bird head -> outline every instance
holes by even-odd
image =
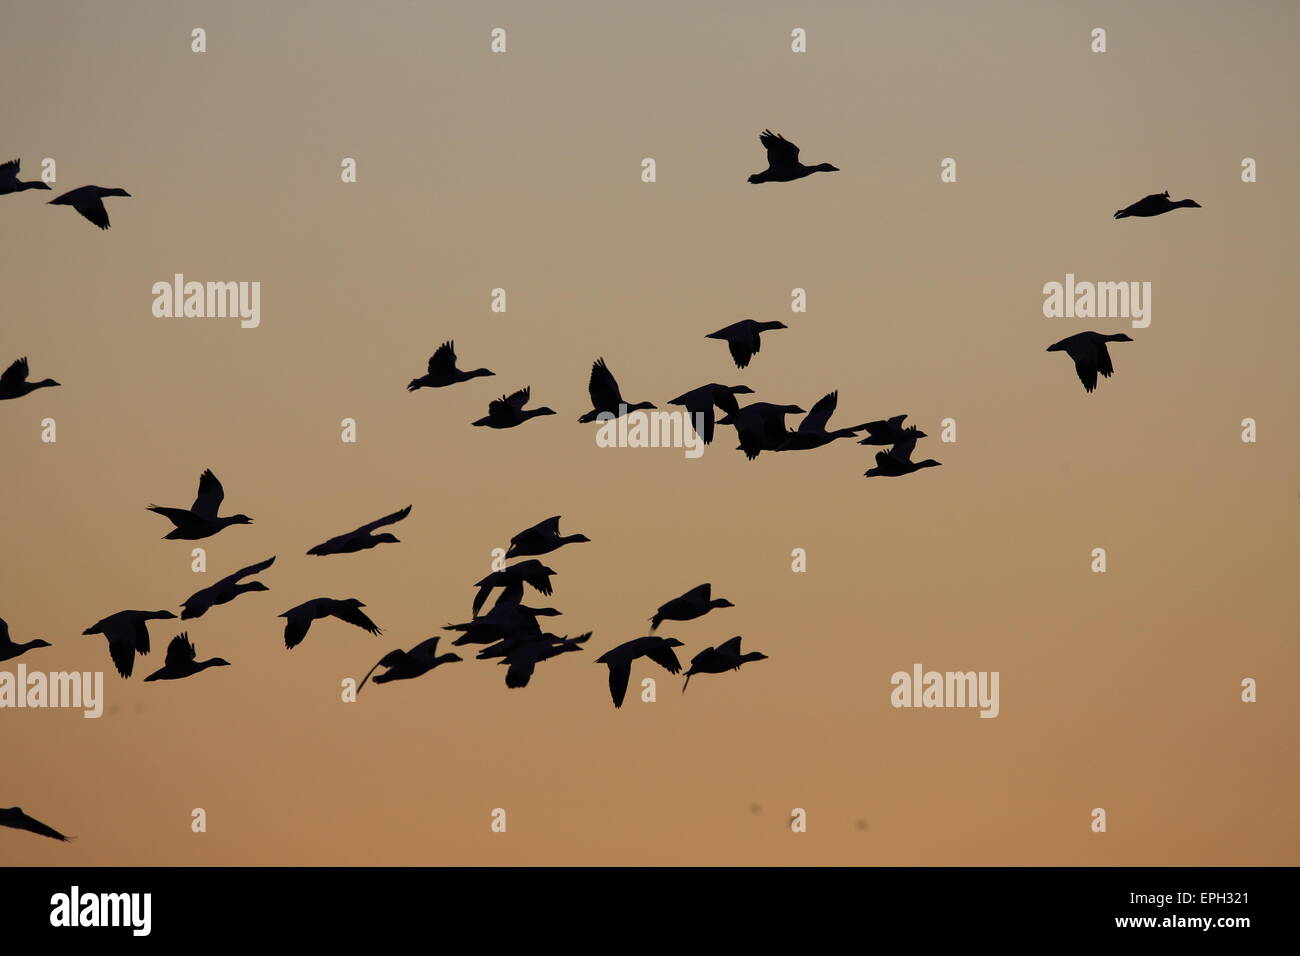
[[[1123,333],[1108,336],[1109,341],[1120,342],[1129,342],[1134,341],[1131,337]]]
[[[207,662],[209,666],[230,666],[230,662],[222,658],[214,658]]]
[[[382,533],[375,536],[376,543],[400,543],[398,538],[394,535],[390,533]]]
[[[816,171],[840,171],[839,168],[827,163],[823,163],[811,168]]]
[[[728,600],[719,598],[712,601],[711,606],[717,608],[734,607],[735,605]]]
[[[544,406],[535,410],[537,415],[553,415],[557,414],[554,410],[549,407]]]
[[[253,523],[253,519],[249,516],[245,514],[237,514],[230,517],[230,524],[249,524]]]
[[[254,581],[249,583],[245,586],[244,590],[249,591],[270,591],[269,587],[258,581]]]
[[[747,182],[753,184],[757,184],[761,183],[765,181],[761,175],[762,174],[752,174],[747,178]]]
[[[43,639],[35,639],[27,644],[30,649],[54,646]]]
[[[754,394],[754,390],[747,386],[742,385],[730,387],[730,391],[734,394]]]
[[[47,378],[35,383],[36,387],[54,387],[59,386],[62,384],[50,378]]]
[[[113,188],[104,191],[103,195],[108,196],[130,197],[132,195],[124,189],[120,188]]]
[[[678,647],[685,646],[683,642],[675,638],[665,638],[664,641],[665,646],[672,647]]]
[[[647,402],[641,402],[627,408],[629,412],[638,410],[649,409],[655,409],[656,407],[653,403]]]

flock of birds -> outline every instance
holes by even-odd
[[[524,606],[524,586],[549,597],[555,572],[537,559],[568,544],[591,540],[581,534],[561,535],[557,515],[514,535],[505,558],[512,563],[476,581],[470,621],[443,628],[457,634],[451,646],[478,645],[476,658],[506,665],[506,687],[527,687],[539,664],[583,648],[592,635],[560,636],[545,631],[538,619],[561,614],[556,608]],[[882,446],[866,476],[898,477],[941,464],[933,459],[912,460],[916,442],[927,435],[900,416],[828,430],[839,397],[833,390],[806,411],[797,405],[754,401],[741,407],[735,396],[753,394],[751,388],[711,383],[688,391],[667,403],[683,407],[700,426],[700,440],[711,444],[717,424],[735,427],[741,451],[752,461],[764,451],[810,450],[847,437],[865,445]],[[634,662],[644,657],[673,676],[683,671],[675,650],[684,642],[654,633],[663,622],[689,622],[732,603],[714,596],[707,582],[663,604],[650,619],[649,632],[603,652],[594,662],[607,666],[610,697],[616,709],[623,705]],[[210,469],[201,474],[197,496],[190,508],[148,506],[172,524],[167,540],[199,540],[253,520],[245,514],[220,515],[225,489]],[[177,619],[172,610],[124,610],[108,615],[82,633],[105,636],[114,666],[123,679],[132,676],[136,657],[150,653],[149,621]],[[313,623],[330,617],[375,635],[383,633],[356,598],[319,597],[283,611],[285,647],[292,650],[306,638]],[[441,666],[464,660],[457,652],[439,653],[440,635],[409,648],[389,651],[370,669],[357,687],[418,678]],[[1133,340],[1128,335],[1084,331],[1061,340],[1046,349],[1068,354],[1087,393],[1114,371],[1106,344]],[[270,590],[252,577],[272,567],[275,556],[236,571],[182,601],[180,619],[191,620],[246,593]],[[803,165],[798,146],[767,129],[759,137],[767,153],[768,168],[747,178],[750,183],[787,182],[839,169],[831,164]],[[585,424],[657,407],[649,402],[628,402],[603,358],[593,364],[588,386],[592,408],[577,419]],[[315,556],[351,554],[400,540],[390,532],[376,532],[409,516],[409,506],[314,546],[305,553]],[[705,336],[725,342],[737,369],[745,369],[760,350],[762,334],[788,328],[784,323],[745,319]],[[200,660],[187,631],[171,638],[162,667],[145,677],[146,681],[187,679],[211,667],[230,666],[222,657]],[[738,636],[694,654],[684,675],[683,693],[695,674],[724,674],[767,655],[743,650]],[[407,390],[444,387],[495,374],[486,368],[459,370],[453,342],[447,341],[430,357],[425,374],[410,381]],[[487,414],[471,424],[496,429],[515,428],[532,418],[557,414],[548,407],[527,408],[532,390],[527,386],[489,403]],[[103,198],[131,195],[122,189],[85,185],[54,198],[50,204],[69,205],[100,229],[110,228]],[[31,381],[26,357],[14,361],[0,376],[0,400],[21,398],[40,388],[60,385],[52,379]],[[1114,214],[1114,218],[1150,217],[1199,204],[1189,199],[1172,202],[1166,192],[1146,197]],[[69,838],[17,808],[0,808],[0,825],[62,840]],[[20,181],[18,159],[0,165],[0,195],[51,187],[43,181]],[[0,662],[51,644],[40,639],[16,643],[0,618]],[[786,427],[787,415],[804,415],[796,429]],[[495,590],[500,592],[487,612],[482,610]]]

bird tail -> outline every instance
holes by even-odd
[[[689,681],[692,675],[693,676],[692,672],[688,672],[686,676],[685,681],[683,685],[682,693],[684,694],[689,684]]]
[[[412,392],[418,390],[421,386],[418,379],[413,379],[408,383],[407,390]]]

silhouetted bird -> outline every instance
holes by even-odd
[[[654,409],[656,406],[648,402],[629,404],[623,398],[617,382],[601,357],[593,364],[588,387],[593,409],[580,417],[577,421],[585,423],[595,421],[601,415],[617,418],[629,412],[644,409]]]
[[[832,392],[817,401],[798,426],[797,431],[789,433],[784,440],[775,450],[806,450],[820,447],[833,441],[838,438],[853,438],[864,425],[827,432],[826,426],[837,405],[837,392]]]
[[[502,429],[515,427],[534,417],[557,414],[554,410],[545,406],[529,409],[522,408],[530,400],[530,387],[526,387],[515,392],[490,402],[487,415],[474,421],[471,425]]]
[[[19,181],[18,176],[20,169],[20,159],[14,159],[0,165],[0,195],[4,195],[24,191],[30,189],[52,189],[49,185],[42,180],[26,181]]]
[[[1073,361],[1079,378],[1087,392],[1092,392],[1096,388],[1098,372],[1104,377],[1110,377],[1114,371],[1107,347],[1107,342],[1130,342],[1134,340],[1125,334],[1104,334],[1093,331],[1086,331],[1066,338],[1048,347],[1046,351],[1065,351]]]
[[[777,134],[766,129],[760,136],[760,142],[767,151],[768,168],[762,172],[748,176],[748,183],[783,182],[797,180],[818,171],[839,171],[837,167],[827,163],[823,163],[815,166],[806,166],[799,161],[799,147]]]
[[[684,693],[691,677],[697,673],[710,674],[718,674],[737,669],[743,664],[752,661],[767,659],[767,655],[757,652],[741,653],[741,636],[736,636],[715,647],[707,648],[694,656],[686,673],[683,688]]]
[[[562,613],[552,608],[532,608],[516,603],[498,603],[489,612],[466,623],[445,626],[443,630],[458,631],[462,634],[452,643],[457,646],[469,644],[490,644],[498,641],[517,638],[539,636],[543,633],[536,619],[541,616],[557,616]]]
[[[590,542],[589,538],[581,533],[565,536],[559,534],[559,526],[560,516],[553,516],[517,534],[510,539],[510,547],[505,555],[508,560],[520,557],[542,555],[552,552],[566,544]]]
[[[624,700],[629,682],[632,662],[643,655],[675,675],[681,671],[681,665],[672,648],[685,645],[677,639],[651,635],[633,639],[608,651],[595,661],[607,665],[609,670],[609,687],[614,706],[620,708]]]
[[[519,591],[522,595],[522,583],[527,583],[542,594],[549,596],[553,591],[548,577],[557,573],[533,558],[507,567],[500,571],[490,573],[474,585],[479,589],[472,606],[472,614],[477,614],[494,588],[500,587],[507,588],[512,585],[520,586]]]
[[[49,378],[38,381],[28,381],[29,367],[27,358],[23,357],[13,362],[0,376],[0,400],[17,398],[22,397],[37,389],[45,387],[55,387],[61,384]]]
[[[1117,219],[1131,217],[1153,217],[1182,207],[1201,208],[1200,204],[1190,199],[1175,201],[1169,200],[1169,191],[1161,193],[1149,195],[1129,206],[1116,212],[1113,218]]]
[[[453,341],[448,341],[439,347],[429,360],[426,374],[409,382],[407,391],[414,391],[424,387],[443,387],[463,382],[476,377],[490,376],[496,374],[484,367],[470,371],[462,371],[456,368],[456,358]]]
[[[219,518],[217,513],[224,499],[224,487],[211,470],[205,470],[200,477],[198,493],[190,510],[150,505],[147,510],[162,515],[170,520],[175,527],[163,538],[173,540],[198,540],[214,535],[229,525],[240,524],[251,524],[253,519],[242,513]]]
[[[329,617],[333,617],[358,627],[373,635],[380,635],[382,631],[360,608],[366,606],[356,598],[345,599],[317,598],[294,607],[278,616],[286,619],[284,638],[286,648],[291,649],[299,644],[306,636],[313,621]]]
[[[241,584],[241,579],[269,568],[275,561],[274,557],[244,568],[193,594],[181,604],[182,610],[181,618],[186,620],[200,617],[213,606],[230,602],[241,594],[269,590],[268,586],[256,581]]]
[[[707,583],[692,589],[679,597],[669,601],[662,605],[651,619],[651,631],[656,630],[663,620],[688,621],[701,617],[713,608],[735,607],[732,603],[725,599],[711,599],[711,584]]]
[[[185,632],[173,637],[168,646],[164,666],[146,677],[144,681],[173,680],[189,677],[213,666],[230,666],[230,662],[218,657],[202,661],[196,660],[196,649]]]
[[[715,428],[714,406],[728,414],[737,412],[739,407],[734,395],[739,394],[752,394],[753,390],[746,386],[728,386],[712,383],[694,389],[672,400],[667,404],[684,406],[690,416],[691,423],[706,445],[712,442]]]
[[[754,402],[719,420],[719,424],[735,426],[740,442],[740,448],[749,460],[753,460],[764,450],[775,450],[783,444],[790,434],[784,423],[785,416],[789,414],[805,414],[805,410],[796,405],[779,405],[763,402]]]
[[[347,554],[373,548],[382,543],[398,543],[399,539],[390,533],[372,534],[375,529],[401,521],[410,514],[413,507],[409,505],[402,509],[317,545],[306,551],[308,555],[322,556],[336,554]]]
[[[704,336],[707,338],[727,341],[730,353],[737,367],[743,369],[748,365],[752,357],[760,351],[760,332],[789,328],[783,323],[778,321],[760,322],[750,319],[746,319]]]
[[[108,188],[91,185],[76,188],[50,201],[49,204],[70,205],[81,215],[100,228],[107,230],[110,226],[109,216],[101,200],[106,197],[130,197],[131,194],[120,188]]]
[[[42,639],[36,639],[23,643],[14,642],[10,636],[8,624],[0,618],[0,661],[10,660],[19,657],[27,651],[33,649],[53,646],[48,642]]]
[[[436,636],[419,643],[409,651],[398,649],[391,651],[383,657],[370,669],[357,689],[358,694],[375,670],[381,666],[388,669],[373,679],[376,684],[416,678],[443,664],[463,661],[461,657],[454,653],[438,655],[437,648],[440,638]]]
[[[573,638],[558,638],[553,635],[545,635],[540,639],[534,639],[520,643],[510,649],[500,663],[508,666],[505,683],[508,688],[521,688],[527,686],[533,674],[536,664],[568,652],[580,651],[582,646],[591,636],[591,631]],[[485,655],[480,653],[480,658]]]
[[[0,808],[0,826],[27,831],[61,841],[67,842],[70,838],[28,815],[19,806],[9,808]]]
[[[941,466],[934,458],[914,463],[911,458],[917,439],[925,435],[914,427],[904,430],[901,439],[889,450],[877,452],[875,456],[877,465],[863,474],[870,477],[879,476],[897,477],[907,475],[923,468]]]
[[[906,438],[909,432],[915,432],[914,438],[922,438],[927,437],[925,433],[917,431],[914,427],[905,430],[902,424],[908,415],[904,414],[885,420],[874,421],[865,424],[859,429],[868,431],[868,437],[861,440],[858,444],[869,445],[892,445]]]
[[[126,610],[110,615],[83,631],[84,635],[102,635],[107,638],[110,654],[118,672],[124,679],[131,676],[136,654],[148,654],[150,649],[147,625],[150,620],[176,619],[176,614],[166,610],[154,611]]]

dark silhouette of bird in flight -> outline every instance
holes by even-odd
[[[648,402],[629,404],[622,396],[617,382],[601,357],[593,363],[588,389],[593,406],[592,410],[581,416],[578,421],[584,423],[595,421],[601,415],[616,418],[632,411],[655,408],[656,406]]]
[[[564,653],[580,651],[583,645],[591,636],[591,631],[576,637],[557,637],[547,634],[541,637],[517,643],[506,652],[500,663],[508,666],[504,684],[509,688],[521,688],[527,686],[534,672],[536,664],[556,657]],[[479,658],[483,658],[488,651],[479,653]]]
[[[401,521],[411,513],[412,506],[408,505],[402,509],[363,525],[353,530],[330,539],[309,549],[307,555],[323,556],[337,554],[348,554],[372,548],[383,543],[398,543],[399,539],[391,533],[371,534],[375,529]]]
[[[523,407],[530,399],[531,387],[525,387],[517,391],[490,402],[487,415],[474,421],[471,425],[498,429],[513,428],[535,417],[556,414],[554,410],[545,406],[529,409]]]
[[[784,440],[775,450],[806,450],[820,447],[839,438],[853,438],[864,426],[860,425],[855,427],[827,431],[826,426],[837,405],[837,392],[831,392],[818,400],[800,423],[796,431],[788,433]]]
[[[1113,218],[1118,219],[1132,217],[1150,217],[1157,216],[1178,208],[1188,207],[1193,208],[1202,208],[1200,204],[1190,199],[1175,201],[1169,200],[1169,191],[1158,194],[1152,194],[1115,213]]]
[[[0,826],[26,831],[61,841],[67,842],[70,838],[28,815],[19,806],[9,808],[0,808]]]
[[[286,648],[291,649],[299,644],[306,636],[313,621],[329,617],[333,617],[362,629],[373,635],[380,635],[382,631],[360,608],[366,606],[356,598],[344,599],[317,598],[294,607],[278,616],[286,619],[284,638]]]
[[[11,637],[6,620],[0,619],[0,661],[10,660],[19,657],[27,651],[38,648],[53,646],[48,642],[42,639],[36,639],[23,643],[14,642]]]
[[[732,603],[725,599],[711,599],[711,584],[707,583],[690,590],[684,594],[661,605],[651,619],[651,631],[656,630],[663,620],[686,621],[698,618],[715,608],[735,607]]]
[[[522,594],[522,584],[527,583],[543,595],[549,596],[552,592],[552,587],[548,577],[557,573],[534,559],[529,559],[491,573],[473,585],[479,589],[472,606],[472,613],[476,616],[493,589],[499,587],[510,589],[514,585],[520,597]],[[518,597],[512,602],[518,604]]]
[[[780,447],[790,434],[784,423],[785,416],[789,414],[807,414],[799,405],[777,405],[765,402],[754,402],[718,420],[719,424],[735,426],[740,442],[740,448],[749,460],[753,460],[764,450],[774,450]]]
[[[1130,342],[1134,340],[1125,334],[1104,334],[1093,331],[1085,331],[1066,338],[1048,347],[1046,351],[1065,351],[1074,362],[1076,371],[1086,391],[1090,393],[1096,388],[1098,372],[1104,377],[1110,377],[1114,371],[1107,347],[1107,342]]]
[[[508,560],[518,557],[535,556],[551,553],[566,544],[590,542],[589,538],[582,534],[560,535],[559,530],[560,516],[553,516],[517,534],[510,539],[510,547],[505,555]]]
[[[443,630],[458,631],[461,635],[452,643],[457,646],[469,644],[491,644],[499,641],[541,636],[542,630],[536,619],[541,616],[559,616],[561,612],[553,608],[531,608],[518,603],[498,602],[489,612],[466,623],[445,626]],[[517,587],[522,593],[522,584]]]
[[[760,142],[767,151],[768,168],[761,172],[748,176],[748,183],[787,182],[799,179],[819,171],[839,171],[837,167],[827,163],[819,164],[815,166],[806,166],[799,161],[799,147],[777,134],[766,129],[760,136]]]
[[[875,456],[877,465],[864,473],[868,477],[881,476],[898,477],[910,474],[923,468],[940,466],[941,463],[933,459],[914,462],[911,458],[917,439],[925,436],[917,429],[913,427],[904,431],[899,441],[890,450],[877,452]]]
[[[20,159],[14,159],[0,165],[0,195],[4,195],[24,191],[30,189],[52,189],[49,185],[42,180],[28,181],[19,181],[18,176],[20,169]]]
[[[39,388],[60,386],[59,382],[48,378],[38,381],[28,381],[29,369],[29,363],[27,357],[22,357],[12,363],[0,376],[0,400],[11,399],[22,397]]]
[[[905,430],[902,423],[908,416],[904,414],[895,416],[886,420],[879,420],[863,424],[860,430],[868,431],[868,437],[857,442],[864,445],[893,445],[906,439],[910,434],[915,438],[922,438],[927,437],[925,433],[918,430],[913,426]]]
[[[683,642],[676,639],[651,635],[633,639],[610,650],[597,659],[596,663],[608,665],[608,678],[611,697],[616,708],[621,708],[629,683],[632,662],[641,657],[647,657],[674,675],[681,671],[681,665],[672,648],[684,646]]]
[[[367,673],[356,690],[359,693],[376,669],[382,666],[388,670],[374,678],[374,683],[378,684],[401,680],[414,679],[441,665],[464,660],[457,653],[437,654],[437,648],[440,638],[435,636],[425,640],[408,651],[396,649],[383,656]]]
[[[196,592],[182,603],[181,619],[186,620],[200,617],[213,606],[230,602],[241,594],[270,590],[267,586],[257,581],[242,583],[241,579],[269,568],[275,560],[274,556],[261,562],[248,566],[221,579],[212,585]]]
[[[426,374],[410,381],[407,387],[412,392],[424,387],[443,387],[466,381],[477,377],[490,376],[496,374],[485,368],[481,368],[468,371],[461,371],[456,366],[456,357],[453,341],[448,341],[441,345],[429,359]]]
[[[667,404],[684,406],[689,414],[692,426],[706,445],[712,443],[715,428],[714,406],[728,415],[737,412],[739,407],[734,395],[739,394],[752,394],[753,390],[746,386],[728,386],[712,383],[686,392],[672,400]]]
[[[168,646],[163,667],[144,678],[145,681],[166,680],[174,680],[189,677],[213,666],[230,666],[230,662],[219,657],[201,661],[196,660],[196,648],[189,638],[186,631],[172,638]]]
[[[147,625],[150,620],[176,619],[176,614],[166,610],[155,611],[127,610],[110,615],[83,631],[83,635],[102,635],[107,638],[110,654],[118,672],[124,678],[129,678],[132,673],[136,654],[144,655],[150,652],[149,637]]]
[[[789,328],[783,323],[778,321],[760,322],[750,319],[746,319],[704,336],[707,338],[727,341],[730,353],[737,367],[741,369],[746,368],[752,357],[760,351],[760,332]]]
[[[718,674],[737,669],[743,664],[752,661],[767,659],[767,655],[757,652],[741,653],[741,636],[736,636],[715,647],[707,648],[694,656],[686,673],[683,688],[684,693],[691,677],[697,673],[708,674]]]
[[[102,201],[106,197],[131,197],[128,192],[120,188],[110,188],[90,185],[77,188],[67,192],[52,200],[48,204],[70,205],[81,215],[104,231],[110,227],[109,217]]]
[[[146,509],[170,519],[175,528],[163,538],[173,540],[199,540],[213,535],[230,525],[252,523],[252,519],[244,513],[220,517],[217,513],[224,499],[224,487],[210,469],[201,473],[197,497],[189,510],[151,505]]]

